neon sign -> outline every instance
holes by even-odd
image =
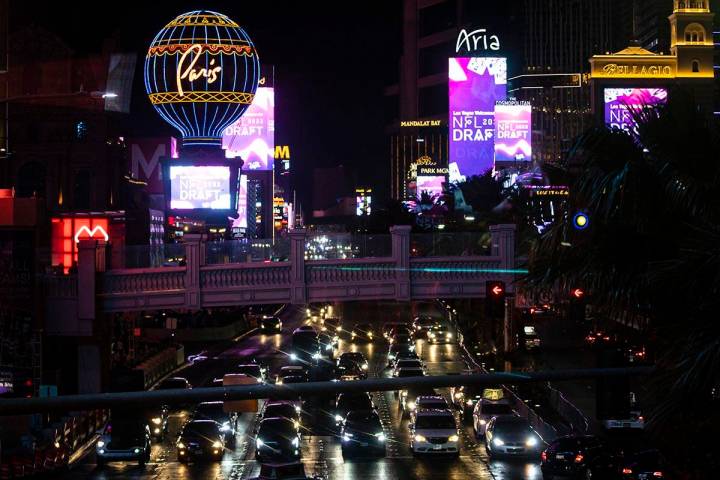
[[[94,226],[92,230],[87,226],[83,225],[77,231],[74,237],[75,243],[79,243],[79,237],[85,232],[91,239],[94,238],[96,233],[100,233],[104,238],[106,242],[109,240],[109,235],[103,227],[99,225]]]
[[[211,69],[202,68],[198,71],[194,67],[199,59],[202,52],[202,45],[196,44],[188,48],[181,56],[178,63],[178,68],[176,74],[176,79],[179,96],[184,96],[184,93],[181,82],[182,79],[189,78],[189,82],[193,82],[199,78],[203,77],[207,78],[207,84],[213,84],[218,79],[218,73],[222,71],[222,67],[219,66]],[[183,69],[186,58],[195,51],[196,55],[184,71]],[[213,57],[210,61],[209,66],[215,65],[215,60]]]
[[[456,43],[456,53],[460,53],[463,47],[467,53],[483,50],[500,51],[500,41],[498,35],[487,35],[487,29],[477,29],[468,33],[466,29],[462,29],[458,35]]]

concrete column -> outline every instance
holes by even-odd
[[[307,304],[307,293],[305,271],[305,260],[304,256],[305,252],[306,230],[300,229],[298,230],[292,230],[289,232],[290,240],[290,262],[291,270],[290,274],[291,290],[291,304]]]
[[[501,257],[502,261],[502,268],[511,269],[515,269],[515,237],[516,225],[512,224],[502,224],[500,225],[494,225],[490,226],[491,239],[492,243],[491,251],[491,255]]]
[[[77,310],[78,322],[76,330],[78,335],[83,336],[91,336],[93,333],[93,326],[96,315],[96,275],[97,271],[98,241],[91,239],[78,241],[78,258],[77,271],[78,293],[78,305]]]
[[[407,225],[391,226],[390,231],[392,238],[392,255],[395,265],[396,270],[395,275],[395,293],[397,301],[409,301],[411,297],[410,257],[410,238],[411,226]]]
[[[196,310],[201,308],[202,304],[202,299],[200,279],[200,269],[205,263],[205,244],[206,236],[203,234],[186,234],[184,237],[186,265],[185,282],[185,307]]]

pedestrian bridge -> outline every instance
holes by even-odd
[[[325,302],[363,300],[384,300],[405,301],[444,298],[484,298],[486,280],[506,281],[508,291],[513,292],[513,279],[519,272],[515,265],[515,225],[498,225],[490,227],[491,246],[484,256],[476,254],[477,250],[454,251],[449,255],[429,249],[418,248],[408,226],[392,227],[387,239],[388,247],[385,252],[369,252],[348,255],[362,258],[317,259],[316,250],[310,250],[308,240],[311,236],[304,229],[289,232],[289,250],[284,261],[241,261],[231,258],[208,263],[208,250],[217,244],[207,243],[202,235],[185,235],[183,266],[162,266],[150,268],[108,268],[107,245],[97,240],[80,240],[78,247],[78,266],[76,275],[51,277],[47,279],[48,319],[75,317],[81,331],[83,319],[92,320],[97,313],[181,309],[188,310],[239,305]],[[461,234],[443,234],[445,243],[459,244]]]

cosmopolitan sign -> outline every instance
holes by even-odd
[[[495,163],[510,162],[529,162],[532,156],[531,137],[531,122],[532,110],[529,102],[497,102],[495,109],[495,142],[494,146],[495,158]]]

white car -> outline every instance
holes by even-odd
[[[416,413],[415,421],[411,425],[411,449],[414,455],[421,454],[450,454],[458,457],[460,449],[458,429],[453,414],[447,410],[421,410]]]
[[[485,433],[487,425],[493,417],[504,416],[514,416],[515,414],[512,409],[511,404],[505,399],[496,400],[480,399],[475,406],[473,413],[473,428],[476,438],[482,438]]]
[[[527,419],[517,416],[504,416],[500,417],[493,417],[487,426],[485,433],[486,449],[489,456],[492,457],[498,455],[529,456],[533,457],[537,456],[544,447],[542,440],[529,424]]]

